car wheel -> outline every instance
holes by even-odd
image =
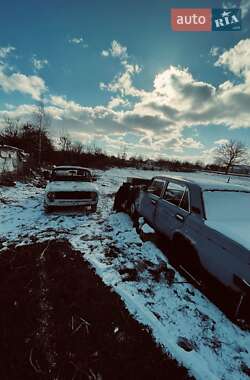
[[[171,245],[172,251],[171,257],[173,261],[176,265],[181,266],[193,276],[199,282],[203,282],[205,279],[205,272],[206,272],[201,263],[197,253],[194,247],[185,239],[181,237],[174,239]]]
[[[140,238],[143,242],[152,241],[152,239],[151,234],[148,234],[143,231],[143,229],[141,229],[140,228],[139,233]]]

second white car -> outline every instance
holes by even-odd
[[[58,166],[53,169],[50,181],[46,187],[45,191],[44,206],[47,212],[51,211],[56,208],[71,207],[81,207],[92,212],[96,211],[99,196],[97,187],[93,182],[93,177],[89,169],[78,166]]]

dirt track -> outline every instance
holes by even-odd
[[[79,252],[73,251],[66,241],[49,242],[10,249],[0,255],[0,303],[1,307],[0,320],[0,380],[55,379],[59,380],[84,379],[96,380],[115,379],[165,379],[189,379],[185,370],[177,366],[176,362],[163,354],[153,341],[148,331],[130,316],[118,296],[108,288],[101,281],[89,267]]]

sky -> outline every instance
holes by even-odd
[[[126,151],[128,156],[140,155],[146,158],[166,158],[196,161],[212,162],[217,145],[231,139],[239,140],[250,146],[250,0],[209,1],[205,0],[125,0],[46,0],[42,2],[37,0],[8,0],[1,3],[0,46],[0,128],[4,127],[4,120],[8,117],[12,119],[31,120],[37,105],[43,99],[46,111],[50,116],[49,134],[56,140],[63,134],[70,134],[73,141],[96,145],[110,154],[119,154]],[[175,32],[171,31],[170,10],[176,8],[225,8],[240,7],[242,11],[242,30],[233,32]]]

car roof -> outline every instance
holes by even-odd
[[[238,191],[250,192],[250,180],[249,183],[249,187],[243,185],[224,182],[225,178],[221,178],[221,180],[213,178],[198,178],[200,177],[194,178],[186,178],[179,176],[171,175],[173,176],[157,176],[153,178],[157,179],[172,180],[177,180],[189,185],[199,186],[203,191],[207,190],[211,190]]]
[[[91,171],[87,168],[79,166],[70,166],[64,165],[66,166],[57,166],[52,169],[54,170],[60,169],[71,170],[77,169],[86,170],[90,172]]]

